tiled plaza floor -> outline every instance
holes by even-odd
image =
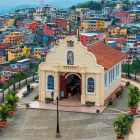
[[[116,140],[116,135],[112,126],[113,122],[117,119],[117,115],[120,114],[124,115],[125,113],[129,113],[129,108],[127,108],[126,101],[127,101],[128,89],[124,89],[124,94],[119,98],[115,98],[114,103],[112,107],[108,107],[102,114],[95,114],[68,112],[61,111],[59,112],[59,116],[60,128],[61,136],[60,140]],[[37,84],[34,90],[34,91],[30,93],[27,97],[21,97],[19,104],[20,105],[16,111],[15,110],[13,118],[8,119],[8,123],[6,128],[3,128],[0,132],[0,140],[56,140],[55,136],[56,128],[56,111],[49,110],[27,109],[24,108],[26,103],[31,103],[33,102],[33,98],[38,94],[38,86]],[[139,113],[137,117],[136,117],[132,127],[133,135],[129,135],[128,139],[125,140],[140,140],[139,137],[140,124]]]
[[[13,118],[8,119],[8,123],[6,128],[3,128],[1,132],[0,133],[0,140],[56,140],[55,136],[56,128],[56,111],[46,110],[26,109],[21,109],[18,108],[14,113],[14,114]],[[116,120],[116,115],[102,115],[86,114],[82,113],[66,112],[59,112],[59,116],[60,128],[61,138],[58,139],[63,140],[115,140],[116,133],[115,135],[112,125],[113,121]]]

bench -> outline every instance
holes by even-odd
[[[34,86],[30,86],[30,90],[29,88],[30,91],[34,89]]]
[[[26,97],[29,93],[29,91],[25,91],[22,93],[23,97]]]

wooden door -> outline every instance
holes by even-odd
[[[64,91],[64,97],[63,98],[67,98],[67,92],[66,85],[66,81],[65,76],[60,75],[60,94],[61,92],[62,91]],[[61,95],[60,95],[60,99],[62,99]]]

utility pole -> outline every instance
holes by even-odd
[[[77,16],[78,26],[78,41],[80,41],[79,36],[79,20],[80,22],[79,11],[78,13],[78,18]]]

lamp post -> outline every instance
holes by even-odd
[[[64,91],[61,91],[61,96],[63,100],[64,95]]]
[[[58,105],[59,97],[58,96],[56,97],[57,103],[57,123],[56,134],[56,138],[60,138],[59,123],[59,118]]]
[[[127,54],[128,62],[128,78],[130,78],[129,71],[129,56]]]

